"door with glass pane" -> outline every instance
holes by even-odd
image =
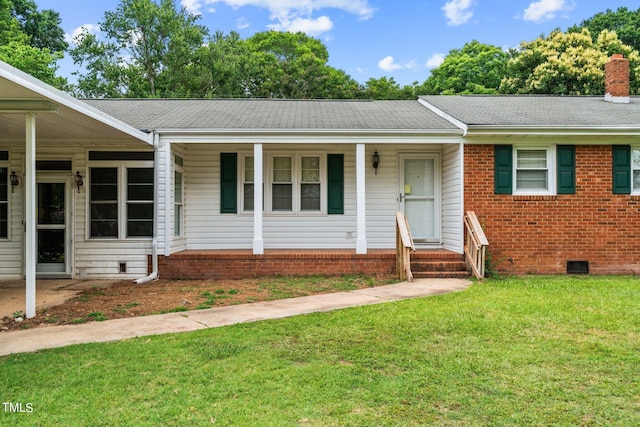
[[[400,206],[408,220],[414,243],[440,243],[440,174],[439,155],[412,155],[406,154],[400,156]]]
[[[67,263],[68,259],[67,252],[68,217],[67,210],[67,186],[65,182],[37,182],[37,257],[36,272],[41,273],[54,273],[63,274],[67,272]]]

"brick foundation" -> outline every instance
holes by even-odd
[[[566,261],[589,261],[589,272],[596,274],[640,274],[640,197],[636,196],[612,194],[612,150],[610,145],[588,146],[576,146],[576,194],[551,196],[519,196],[494,194],[494,145],[467,145],[464,149],[464,166],[465,210],[475,211],[484,229],[490,244],[489,253],[499,272],[519,274],[553,274],[566,273]]]
[[[362,274],[371,275],[395,273],[395,253],[383,252],[360,255],[350,252],[335,251],[331,252],[268,252],[263,255],[254,255],[248,251],[187,251],[173,254],[169,257],[160,256],[158,262],[160,276],[164,278],[197,279],[231,279],[266,276],[342,275],[347,274]]]
[[[158,256],[159,277],[174,279],[233,279],[253,277],[274,276],[343,275],[352,274],[377,275],[396,275],[396,259],[395,250],[373,250],[366,254],[356,254],[352,251],[332,250],[321,251],[307,250],[267,250],[264,255],[254,255],[249,251],[186,251],[175,253],[168,257]],[[412,253],[412,265],[426,277],[468,277],[462,255],[442,250],[431,250]],[[151,267],[151,260],[149,256],[149,270]]]

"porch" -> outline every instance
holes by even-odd
[[[339,275],[355,274],[378,275],[396,275],[396,251],[392,249],[371,249],[365,254],[358,254],[355,250],[341,249],[265,249],[264,254],[253,254],[252,249],[238,249],[236,250],[187,250],[174,253],[169,256],[158,256],[158,275],[163,278],[184,279],[231,279],[266,276]],[[427,278],[469,278],[463,254],[442,249],[418,250],[411,254],[411,264],[414,277]],[[150,256],[148,267],[150,272],[152,260]]]

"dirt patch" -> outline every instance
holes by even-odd
[[[362,276],[342,277],[264,278],[213,281],[197,280],[169,280],[163,279],[144,284],[135,284],[130,281],[115,282],[107,286],[95,286],[82,290],[74,297],[56,305],[47,307],[38,311],[35,317],[18,322],[11,316],[4,317],[0,322],[0,330],[7,332],[21,329],[69,324],[77,324],[94,321],[141,316],[153,314],[194,310],[272,300],[359,289],[389,284],[397,281],[393,276],[366,277]]]

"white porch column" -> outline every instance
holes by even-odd
[[[263,149],[262,144],[254,144],[254,229],[253,250],[253,254],[261,255],[264,254],[263,227],[263,154]]]
[[[366,226],[366,202],[365,179],[366,164],[365,163],[365,144],[356,144],[356,196],[357,218],[356,230],[357,234],[356,249],[356,254],[367,254]]]
[[[25,180],[24,184],[25,194],[25,259],[26,305],[25,313],[27,318],[31,318],[35,316],[36,312],[36,268],[37,256],[36,249],[37,245],[36,232],[36,169],[35,165],[36,153],[36,119],[35,114],[26,113],[26,137],[25,144],[26,148],[25,163]]]

